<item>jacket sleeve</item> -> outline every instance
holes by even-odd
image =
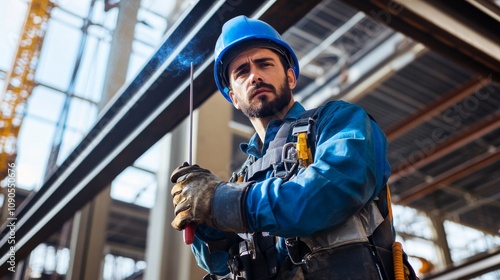
[[[317,231],[337,226],[360,209],[375,196],[385,185],[390,173],[390,168],[386,158],[387,143],[384,135],[378,126],[361,107],[341,101],[335,101],[324,106],[319,110],[316,130],[317,144],[313,163],[306,168],[299,170],[297,176],[286,182],[278,178],[268,178],[251,186],[246,201],[246,210],[248,225],[252,231],[267,231],[271,234],[285,237],[290,236],[307,236]]]
[[[208,272],[215,275],[222,276],[229,274],[229,269],[227,265],[228,253],[222,250],[211,252],[208,246],[209,242],[217,242],[229,240],[236,243],[237,235],[233,233],[228,233],[217,230],[204,225],[199,225],[196,230],[195,238],[193,244],[191,245],[191,249],[199,266]]]

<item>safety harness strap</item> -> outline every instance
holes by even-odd
[[[247,181],[252,181],[254,176],[258,177],[263,173],[273,169],[273,166],[281,162],[282,160],[282,150],[288,139],[288,137],[292,123],[290,122],[284,122],[278,131],[275,139],[269,142],[269,146],[267,150],[265,155],[254,162],[248,166],[247,173]]]
[[[288,142],[293,141],[293,129],[298,125],[302,125],[306,124],[311,126],[308,129],[308,133],[315,135],[314,121],[317,117],[317,113],[320,107],[308,110],[301,114],[298,119],[294,121],[285,119],[273,140],[269,142],[269,146],[264,156],[254,161],[254,162],[247,166],[246,181],[250,181],[268,171],[275,169],[277,165],[282,164],[282,156],[283,146]],[[316,141],[315,137],[308,137],[314,141]],[[316,145],[311,145],[309,146],[313,147]]]

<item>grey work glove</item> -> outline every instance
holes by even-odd
[[[173,197],[174,210],[175,217],[171,225],[178,230],[184,229],[187,224],[192,223],[196,225],[203,224],[223,231],[242,232],[247,232],[248,229],[243,212],[243,205],[247,189],[250,183],[229,183],[223,181],[206,169],[201,168],[197,165],[191,165],[185,163],[174,170],[171,176],[171,182],[176,184],[172,188],[171,193]]]

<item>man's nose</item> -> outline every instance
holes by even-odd
[[[261,73],[254,67],[251,68],[254,68],[249,71],[251,71],[250,75],[252,84],[256,84],[262,82],[263,80]]]

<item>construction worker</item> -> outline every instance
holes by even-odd
[[[185,163],[172,172],[171,181],[175,184],[172,189],[175,217],[171,226],[182,231],[188,224],[197,226],[192,250],[200,266],[209,272],[204,279],[323,279],[395,279],[392,247],[395,235],[393,230],[386,184],[390,173],[390,167],[386,157],[387,141],[383,132],[372,118],[359,106],[341,101],[330,102],[314,110],[306,111],[302,105],[295,101],[292,92],[299,76],[299,67],[296,55],[275,29],[265,22],[238,16],[225,23],[215,47],[215,81],[222,95],[249,118],[256,132],[249,142],[240,145],[242,151],[248,155],[248,159],[238,173],[227,183],[201,167]],[[405,277],[416,277],[403,256]]]

